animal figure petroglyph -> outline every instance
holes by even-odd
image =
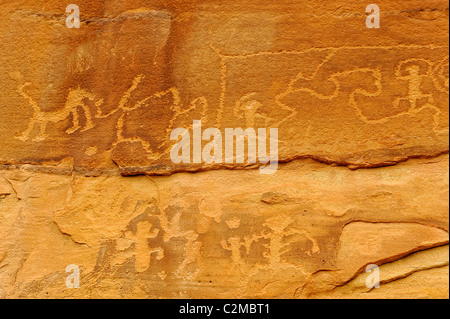
[[[178,117],[191,111],[198,107],[202,107],[202,114],[205,114],[207,106],[207,100],[201,97],[193,100],[188,108],[182,110],[179,91],[175,88],[171,88],[165,91],[155,93],[131,105],[130,101],[132,93],[137,89],[144,78],[144,75],[139,75],[135,77],[131,86],[122,96],[116,108],[107,114],[102,114],[100,107],[104,102],[104,99],[97,99],[95,95],[79,87],[75,89],[70,90],[65,104],[63,108],[53,111],[45,111],[40,108],[38,104],[24,89],[32,84],[28,82],[24,83],[22,74],[12,72],[11,77],[20,83],[17,91],[22,97],[28,101],[34,112],[27,129],[22,135],[17,138],[23,141],[29,141],[37,124],[39,128],[39,132],[33,141],[43,141],[48,137],[46,130],[48,123],[56,123],[66,119],[72,114],[73,126],[65,131],[68,134],[72,134],[78,131],[85,132],[95,127],[89,106],[85,103],[85,99],[92,101],[97,101],[95,104],[97,111],[95,118],[100,119],[108,118],[120,111],[123,111],[116,124],[117,134],[117,138],[115,145],[121,142],[139,142],[143,145],[144,149],[150,152],[152,148],[149,143],[137,137],[130,138],[124,136],[125,116],[131,112],[139,109],[152,99],[162,98],[169,95],[173,96],[174,101],[171,109],[175,114],[169,124],[168,131],[172,129],[175,121]],[[80,115],[77,111],[80,106],[86,118],[85,128],[80,125]],[[158,158],[162,154],[153,154]],[[157,146],[160,147],[165,144]]]
[[[171,96],[173,98],[173,102],[170,107],[170,111],[174,113],[166,128],[168,135],[173,130],[175,122],[177,118],[198,108],[202,109],[202,116],[204,116],[207,110],[208,103],[204,97],[197,98],[191,101],[189,107],[183,109],[179,90],[175,87],[173,87],[161,92],[157,92],[140,100],[133,104],[130,102],[132,94],[137,90],[146,76],[142,74],[135,77],[131,86],[122,96],[116,108],[104,115],[98,107],[96,118],[101,119],[107,118],[119,112],[121,112],[116,124],[117,133],[117,137],[112,146],[116,146],[120,143],[126,142],[135,143],[135,142],[140,143],[146,152],[149,159],[156,160],[162,157],[165,153],[156,152],[155,149],[163,148],[166,144],[170,142],[170,139],[163,139],[160,145],[152,145],[147,141],[138,136],[125,136],[124,132],[126,123],[125,122],[126,116],[135,111],[147,105],[147,103],[153,99],[160,99],[167,96]]]
[[[73,126],[65,131],[70,134],[77,132],[79,130],[83,132],[93,128],[94,126],[89,106],[85,103],[85,99],[92,101],[97,101],[96,104],[97,107],[103,103],[103,99],[97,100],[95,95],[79,87],[75,89],[71,89],[68,94],[66,102],[63,108],[52,111],[44,111],[30,95],[24,89],[32,84],[28,82],[25,83],[20,83],[18,90],[19,94],[28,101],[34,112],[27,129],[21,136],[15,138],[25,141],[29,141],[36,126],[38,126],[39,130],[33,141],[37,142],[45,140],[48,136],[46,133],[47,124],[52,123],[57,123],[66,120],[71,114],[72,116]],[[81,107],[86,118],[86,123],[84,129],[80,124],[78,108]],[[18,74],[14,74],[13,77],[21,82],[22,76]]]
[[[221,59],[221,73],[222,77],[221,90],[216,127],[221,125],[226,112],[232,111],[235,119],[243,119],[246,127],[253,127],[259,123],[266,126],[279,127],[293,122],[302,110],[302,106],[297,104],[292,94],[300,98],[316,99],[319,106],[332,102],[337,105],[350,105],[358,118],[366,124],[382,124],[402,116],[416,115],[425,109],[431,109],[435,114],[435,130],[444,132],[442,118],[446,111],[442,96],[448,95],[448,56],[439,62],[434,62],[421,58],[413,58],[400,62],[396,68],[388,70],[373,65],[369,67],[357,62],[352,69],[343,69],[340,62],[341,55],[357,49],[375,49],[371,47],[351,48],[324,48],[288,53],[264,52],[259,54],[246,56],[227,56],[211,45]],[[135,76],[131,85],[124,93],[112,111],[104,115],[100,107],[105,101],[79,87],[69,91],[64,107],[54,111],[44,111],[25,89],[32,84],[24,82],[21,74],[17,73],[10,77],[19,82],[18,93],[28,101],[34,112],[27,129],[18,139],[26,142],[32,138],[33,131],[39,129],[33,141],[41,141],[47,138],[46,130],[48,123],[56,123],[71,117],[73,126],[65,131],[68,135],[78,131],[85,132],[95,126],[87,100],[96,102],[97,113],[94,119],[106,119],[119,112],[114,129],[117,137],[113,146],[123,142],[140,143],[151,159],[158,159],[166,154],[156,151],[163,149],[170,143],[170,139],[162,139],[159,145],[152,145],[137,133],[127,132],[127,117],[143,107],[151,107],[150,101],[169,97],[173,100],[167,111],[172,114],[165,128],[169,134],[178,119],[187,117],[191,111],[200,110],[202,118],[212,111],[205,97],[198,97],[184,107],[178,88],[174,87],[147,96],[133,103],[131,98],[140,89],[145,78],[143,74]],[[263,56],[302,55],[311,51],[325,54],[312,73],[301,72],[293,78],[287,80],[289,86],[268,102],[267,97],[259,91],[249,87],[247,92],[241,91],[242,97],[232,101],[226,100],[228,79],[231,75],[228,67],[236,60],[243,60]],[[379,103],[387,109],[382,109],[375,117],[370,106],[377,98],[384,101],[390,98],[387,80],[390,76],[394,76],[392,81],[398,81],[393,88],[405,86],[401,96],[394,93],[390,95],[396,98],[386,103]],[[267,110],[271,103],[279,110],[282,115]],[[84,128],[80,123],[80,110],[85,116]],[[388,49],[383,46],[380,50]]]

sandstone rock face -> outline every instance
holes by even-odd
[[[449,190],[449,44],[448,3],[444,1],[380,1],[381,28],[367,28],[366,2],[343,0],[333,1],[175,0],[104,1],[76,0],[80,11],[80,28],[67,28],[66,3],[54,0],[0,1],[0,298],[448,298]],[[208,145],[208,138],[194,145],[198,120],[203,130],[213,127],[225,137],[219,147],[226,159],[226,129],[278,129],[277,173],[265,176],[257,168],[265,163],[251,161],[249,153],[243,160],[207,162],[195,160],[196,151]],[[176,128],[186,129],[193,144],[191,161],[176,164],[170,155],[178,140],[170,137]],[[368,288],[368,265],[378,265],[380,288]],[[70,265],[80,268],[80,287],[67,286]],[[266,150],[276,139],[271,135]]]

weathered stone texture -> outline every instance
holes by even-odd
[[[228,0],[76,1],[81,10],[81,29],[68,29],[65,24],[67,2],[53,0],[0,1],[0,298],[180,298],[448,298],[449,114],[448,2],[437,0],[379,1],[382,15],[381,29],[366,29],[366,3],[359,1]],[[171,130],[181,127],[191,129],[194,120],[201,120],[204,128],[279,128],[279,170],[275,175],[262,176],[254,164],[173,164],[169,155],[175,141],[170,141]],[[68,289],[65,284],[67,265],[79,265],[82,272],[81,289]],[[366,265],[380,265],[381,289],[366,288]]]

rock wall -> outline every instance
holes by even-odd
[[[448,298],[449,294],[449,176],[449,41],[448,2],[439,0],[377,1],[381,11],[380,28],[367,28],[366,1],[173,0],[105,1],[76,0],[80,11],[80,28],[68,28],[72,12],[65,12],[69,2],[52,0],[0,1],[0,298]],[[257,134],[259,161],[251,161],[251,146],[242,161],[227,152],[226,131],[231,128],[254,129]],[[262,175],[261,129],[267,129],[266,152],[275,144],[277,172]],[[173,150],[180,141],[170,136],[178,127],[189,133],[189,161],[174,163]],[[206,162],[204,149],[211,139],[202,139],[201,133],[208,128],[220,136],[213,155],[222,154],[221,160]],[[79,288],[68,285],[74,274],[70,269],[79,269]],[[379,288],[368,286],[369,277],[379,273]],[[251,145],[250,134],[244,146]]]

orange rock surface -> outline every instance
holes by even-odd
[[[366,27],[366,4],[359,1],[177,0],[101,1],[79,0],[81,28],[67,28],[66,2],[51,0],[0,1],[0,298],[449,298],[448,268],[449,218],[449,39],[448,2],[439,0],[380,0],[381,28],[372,30]],[[175,164],[169,155],[176,142],[169,137],[175,128],[193,129],[193,121],[202,121],[202,128],[268,128],[278,128],[279,166],[275,175],[261,175],[257,163],[192,163]],[[77,290],[66,286],[67,265],[80,267],[80,286]],[[367,265],[379,266],[380,288],[367,288]]]

